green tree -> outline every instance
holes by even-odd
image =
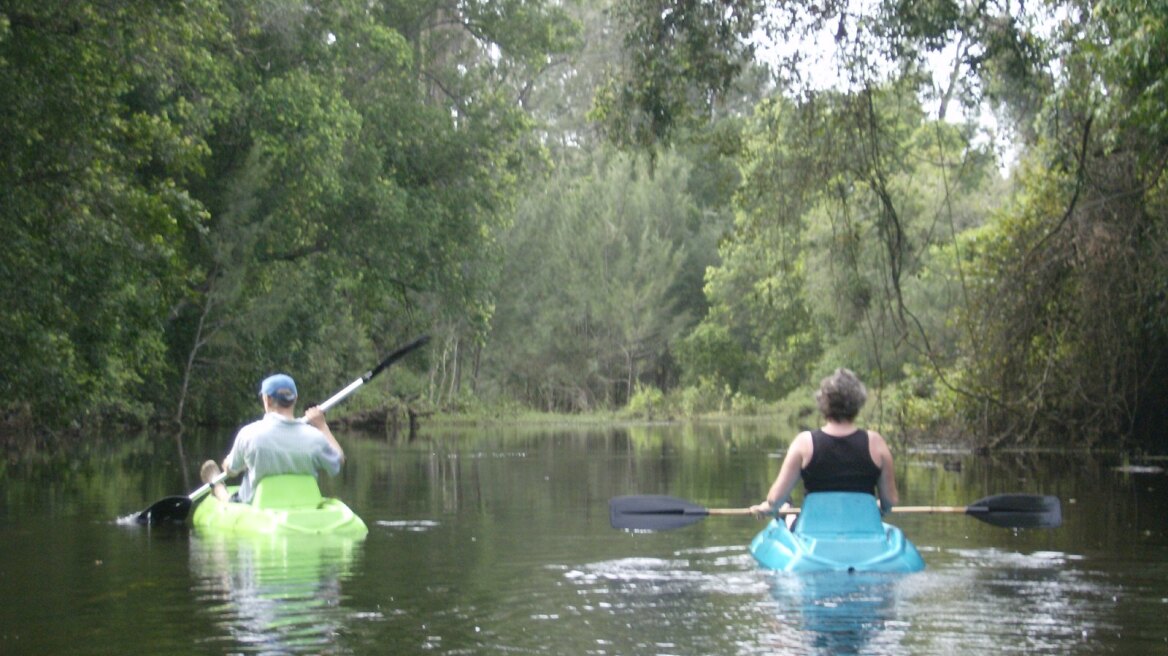
[[[503,237],[506,253],[502,287],[487,359],[491,370],[502,374],[494,381],[500,392],[547,410],[577,411],[623,406],[639,382],[660,387],[669,367],[671,346],[690,317],[676,309],[675,284],[686,261],[687,228],[696,209],[686,192],[686,164],[678,157],[664,157],[652,177],[627,156],[598,162],[586,178],[571,172],[552,177],[543,191],[530,195],[519,208],[514,225]]]
[[[965,228],[982,223],[986,215],[971,201],[992,178],[992,158],[983,151],[965,148],[959,127],[926,121],[911,94],[896,88],[853,94],[822,95],[807,103],[777,100],[763,104],[753,122],[744,159],[744,182],[738,197],[739,214],[734,233],[722,246],[722,264],[708,272],[706,293],[712,306],[705,331],[692,337],[704,342],[714,335],[730,336],[743,356],[725,360],[726,372],[691,348],[701,364],[689,372],[699,377],[718,375],[737,389],[768,398],[779,397],[806,383],[811,372],[846,364],[880,380],[896,380],[906,362],[945,367],[953,360],[956,337],[943,329],[950,311],[962,302],[956,272],[935,260],[936,252]],[[947,292],[936,280],[954,281]]]
[[[612,142],[621,146],[653,150],[658,144],[669,145],[677,132],[693,128],[712,115],[717,105],[733,87],[738,76],[749,67],[754,50],[748,41],[757,27],[757,16],[766,9],[766,3],[753,0],[728,2],[637,0],[616,0],[612,9],[624,36],[619,62],[597,94],[594,116]]]
[[[802,65],[805,48],[777,61],[781,92],[802,110],[851,114],[832,130],[783,134],[774,151],[807,152],[798,143],[826,138],[822,169],[809,164],[829,186],[807,186],[821,195],[796,214],[806,221],[808,290],[831,304],[826,361],[867,354],[873,366],[894,381],[906,367],[921,391],[946,389],[946,401],[987,444],[1071,439],[1087,444],[1132,434],[1154,442],[1152,427],[1163,424],[1164,368],[1162,180],[1164,140],[1165,7],[1137,2],[1045,5],[1041,7],[908,1],[880,5],[788,3],[752,17],[781,37],[832,43],[839,87],[826,93]],[[668,12],[648,20],[682,27],[685,42],[702,46],[662,53],[655,33],[633,12],[621,78],[655,88],[655,70],[673,70],[670,86],[702,97],[726,87],[722,79],[676,63],[729,57],[745,51],[718,41],[747,22],[722,1],[680,17]],[[964,129],[947,136],[939,123],[912,118],[914,96],[935,103],[934,119],[953,120],[953,107],[972,115],[991,106],[1025,164],[1017,179],[1019,192],[1008,203],[1000,185],[983,175],[985,131]],[[647,143],[667,142],[698,116],[693,104],[660,102],[653,94],[610,95],[610,124],[657,112]],[[880,100],[893,88],[908,116],[898,121],[896,106]],[[997,192],[995,199],[969,213],[969,200]],[[938,54],[953,62],[946,72],[929,67]],[[996,212],[991,226],[969,232],[990,211]],[[864,330],[851,335],[842,330],[849,323]],[[931,381],[918,385],[921,364]],[[650,13],[652,3],[630,3]],[[950,308],[953,326],[940,320]],[[939,305],[926,313],[918,303]]]
[[[162,334],[170,307],[182,296],[188,279],[181,234],[205,228],[207,210],[190,194],[186,183],[197,177],[208,150],[207,133],[234,101],[221,53],[231,48],[222,31],[224,17],[214,1],[175,5],[129,2],[51,4],[15,1],[0,8],[0,91],[5,99],[0,126],[0,224],[10,241],[0,258],[0,296],[5,306],[0,316],[0,386],[6,412],[18,412],[52,426],[90,422],[107,413],[148,415],[172,370]]]
[[[570,46],[577,26],[555,3],[477,3],[399,2],[226,3],[206,0],[186,3],[81,2],[58,6],[13,1],[0,10],[0,88],[5,92],[1,218],[14,246],[3,256],[4,409],[51,427],[68,422],[70,411],[154,413],[200,421],[234,421],[255,409],[248,390],[262,373],[278,368],[297,372],[309,394],[327,389],[421,326],[473,337],[484,335],[491,310],[490,290],[497,267],[493,228],[503,224],[526,164],[537,154],[521,92],[550,57]]]
[[[1159,93],[1165,83],[1168,8],[1156,4],[1119,2],[1097,4],[1085,21],[1064,24],[1053,42],[1061,53],[1057,63],[1044,61],[1055,84],[1035,122],[1037,140],[1019,176],[1021,190],[1013,205],[971,243],[976,250],[976,302],[970,314],[986,328],[977,342],[971,342],[971,383],[985,402],[964,407],[970,419],[987,425],[995,444],[1041,441],[1061,445],[1068,439],[1084,445],[1135,442],[1146,445],[1163,444],[1165,351],[1168,341],[1165,323],[1166,238],[1163,165],[1168,114]]]
[[[484,333],[491,313],[489,291],[496,267],[491,234],[503,219],[531,150],[523,140],[529,124],[516,92],[540,55],[567,46],[574,26],[556,9],[539,3],[469,4],[410,2],[368,7],[361,3],[322,3],[311,12],[290,4],[236,15],[237,38],[253,56],[242,63],[239,83],[248,89],[234,124],[220,132],[222,157],[206,190],[219,220],[204,244],[205,294],[184,313],[185,338],[174,343],[184,351],[195,385],[189,388],[191,404],[202,414],[239,405],[229,391],[251,384],[257,372],[278,368],[304,372],[309,388],[324,389],[370,360],[369,351],[383,352],[421,325],[440,332],[438,363],[461,361],[460,339],[473,343]]]

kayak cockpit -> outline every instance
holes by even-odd
[[[874,497],[867,493],[821,492],[807,495],[795,524],[790,530],[781,519],[773,520],[755,537],[750,546],[750,552],[763,567],[776,570],[798,572],[839,571],[909,572],[922,570],[925,565],[917,550],[899,528],[883,522]]]
[[[368,530],[362,519],[340,500],[322,496],[316,478],[310,475],[279,475],[266,477],[258,483],[252,503],[224,502],[210,494],[196,506],[192,520],[196,528],[210,532],[257,534],[334,534],[354,536],[364,536]],[[234,493],[236,488],[227,488]]]

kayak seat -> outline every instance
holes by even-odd
[[[259,481],[251,506],[263,509],[281,509],[316,508],[322,504],[323,498],[316,478],[310,475],[294,474],[274,475],[265,477]]]
[[[875,497],[870,494],[847,492],[817,492],[806,495],[794,531],[802,535],[839,537],[869,535],[884,535],[884,527]]]

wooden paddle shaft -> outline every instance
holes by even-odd
[[[891,512],[898,513],[964,513],[969,509],[965,507],[936,506],[894,506]],[[722,515],[739,516],[752,514],[750,508],[711,508],[707,510],[709,515]],[[800,508],[788,508],[779,510],[777,514],[782,516],[799,514]]]

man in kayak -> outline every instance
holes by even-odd
[[[770,514],[785,504],[799,479],[803,481],[805,493],[834,491],[845,492],[878,493],[881,513],[888,513],[899,501],[891,452],[884,438],[877,432],[858,429],[853,422],[868,397],[864,385],[852,371],[841,368],[822,380],[815,397],[818,408],[826,423],[821,429],[799,433],[789,448],[777,477],[770,489],[764,502],[750,507],[755,517]]]
[[[263,380],[260,387],[260,397],[266,412],[262,418],[241,428],[237,434],[232,449],[223,462],[223,470],[212,460],[205,461],[201,469],[202,480],[208,484],[224,470],[230,475],[246,472],[238,492],[231,497],[221,482],[213,486],[213,492],[220,500],[250,502],[261,479],[268,475],[285,474],[316,474],[320,470],[336,476],[344,461],[344,452],[328,427],[324,414],[318,407],[308,408],[302,421],[295,420],[294,407],[298,396],[295,382],[287,374],[276,374]]]

